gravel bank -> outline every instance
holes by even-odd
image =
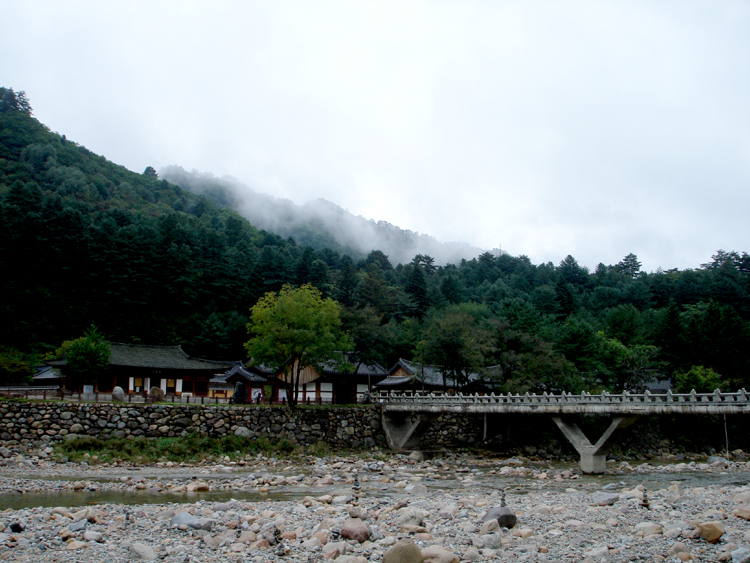
[[[392,561],[490,561],[500,559],[528,561],[741,561],[750,543],[750,462],[715,459],[711,463],[619,464],[601,479],[581,477],[576,471],[521,459],[501,460],[456,456],[428,461],[381,454],[371,458],[356,456],[292,461],[258,456],[231,465],[229,461],[191,466],[168,464],[134,467],[57,463],[42,456],[15,456],[0,467],[0,492],[2,496],[57,491],[83,495],[105,491],[143,494],[142,504],[101,503],[92,505],[25,508],[0,512],[0,560],[12,562],[81,562],[159,560],[172,562],[203,561],[255,562],[336,560],[340,563]],[[484,516],[504,503],[518,521],[512,529],[499,528],[498,519]],[[295,491],[293,500],[240,500],[241,494]],[[221,491],[239,498],[222,502],[196,499],[190,495]],[[700,476],[701,486],[695,486],[690,476]]]

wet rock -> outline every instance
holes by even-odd
[[[12,533],[20,533],[24,531],[25,527],[22,523],[18,522],[12,522],[9,527]]]
[[[397,542],[385,552],[381,563],[423,563],[423,555],[412,539],[402,539]]]
[[[206,492],[210,491],[210,487],[208,483],[201,481],[196,481],[191,483],[186,486],[186,492]]]

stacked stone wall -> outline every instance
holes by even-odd
[[[296,445],[311,445],[322,441],[334,448],[368,448],[385,445],[385,439],[382,431],[380,409],[376,407],[356,408],[300,408],[291,414],[286,407],[266,406],[228,406],[153,404],[130,405],[107,403],[11,402],[0,402],[0,440],[27,446],[75,439],[80,436],[107,438],[116,437],[172,437],[194,432],[214,437],[235,434],[253,439],[264,438],[274,442],[285,438]]]
[[[117,437],[171,437],[196,432],[214,437],[235,434],[253,439],[264,438],[274,443],[284,438],[296,445],[311,445],[322,442],[335,449],[368,449],[386,446],[379,407],[300,407],[293,414],[284,406],[235,406],[201,405],[2,401],[0,405],[0,441],[3,445],[27,447],[53,444],[62,440],[73,440],[80,436]],[[484,447],[508,454],[524,453],[552,458],[578,457],[576,453],[548,416],[511,415],[479,415],[445,413],[434,419],[419,447],[425,450]],[[718,416],[685,416],[646,416],[617,438],[612,456],[624,455],[637,457],[660,456],[681,451],[721,452],[729,441],[730,449],[750,449],[749,419],[746,415]],[[592,428],[582,427],[595,442],[608,423],[602,417]]]

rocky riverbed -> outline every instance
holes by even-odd
[[[80,562],[158,560],[178,562],[229,561],[246,562],[335,560],[342,563],[375,561],[389,563],[513,560],[530,561],[750,561],[750,462],[715,459],[665,464],[617,463],[602,477],[581,476],[575,467],[523,459],[487,459],[458,454],[432,460],[382,453],[295,460],[258,456],[193,465],[162,463],[144,466],[56,462],[42,452],[9,455],[0,465],[0,503],[16,496],[29,502],[0,512],[0,560],[12,562]],[[128,496],[128,501],[97,502],[103,494]],[[47,505],[20,508],[42,494],[47,494]],[[61,504],[49,505],[49,499],[60,498]]]

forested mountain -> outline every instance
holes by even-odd
[[[329,248],[357,259],[365,257],[372,249],[379,249],[387,255],[393,264],[409,263],[416,254],[431,255],[437,264],[442,265],[476,257],[484,251],[461,242],[442,243],[430,236],[402,229],[387,222],[367,220],[323,199],[317,199],[300,207],[289,200],[276,198],[256,191],[232,178],[217,178],[212,175],[186,171],[178,166],[170,166],[158,171],[161,177],[191,192],[202,195],[220,205],[235,210],[250,221],[255,226],[294,240],[301,245],[308,245],[317,251]]]
[[[644,272],[633,253],[614,266],[601,264],[591,273],[570,255],[557,264],[533,264],[527,257],[487,254],[439,267],[430,255],[420,254],[396,266],[385,252],[377,249],[356,260],[336,249],[307,246],[257,228],[236,212],[157,177],[153,168],[137,175],[48,130],[34,118],[26,96],[0,88],[0,270],[4,286],[0,296],[0,381],[28,373],[28,364],[95,324],[108,340],[152,344],[182,344],[190,353],[215,359],[243,359],[248,311],[261,295],[287,284],[311,283],[344,306],[343,323],[354,339],[358,357],[391,365],[399,356],[438,365],[448,381],[461,380],[470,371],[484,372],[512,392],[636,389],[649,379],[671,378],[678,385],[702,389],[750,387],[750,255],[720,251],[696,269]]]

